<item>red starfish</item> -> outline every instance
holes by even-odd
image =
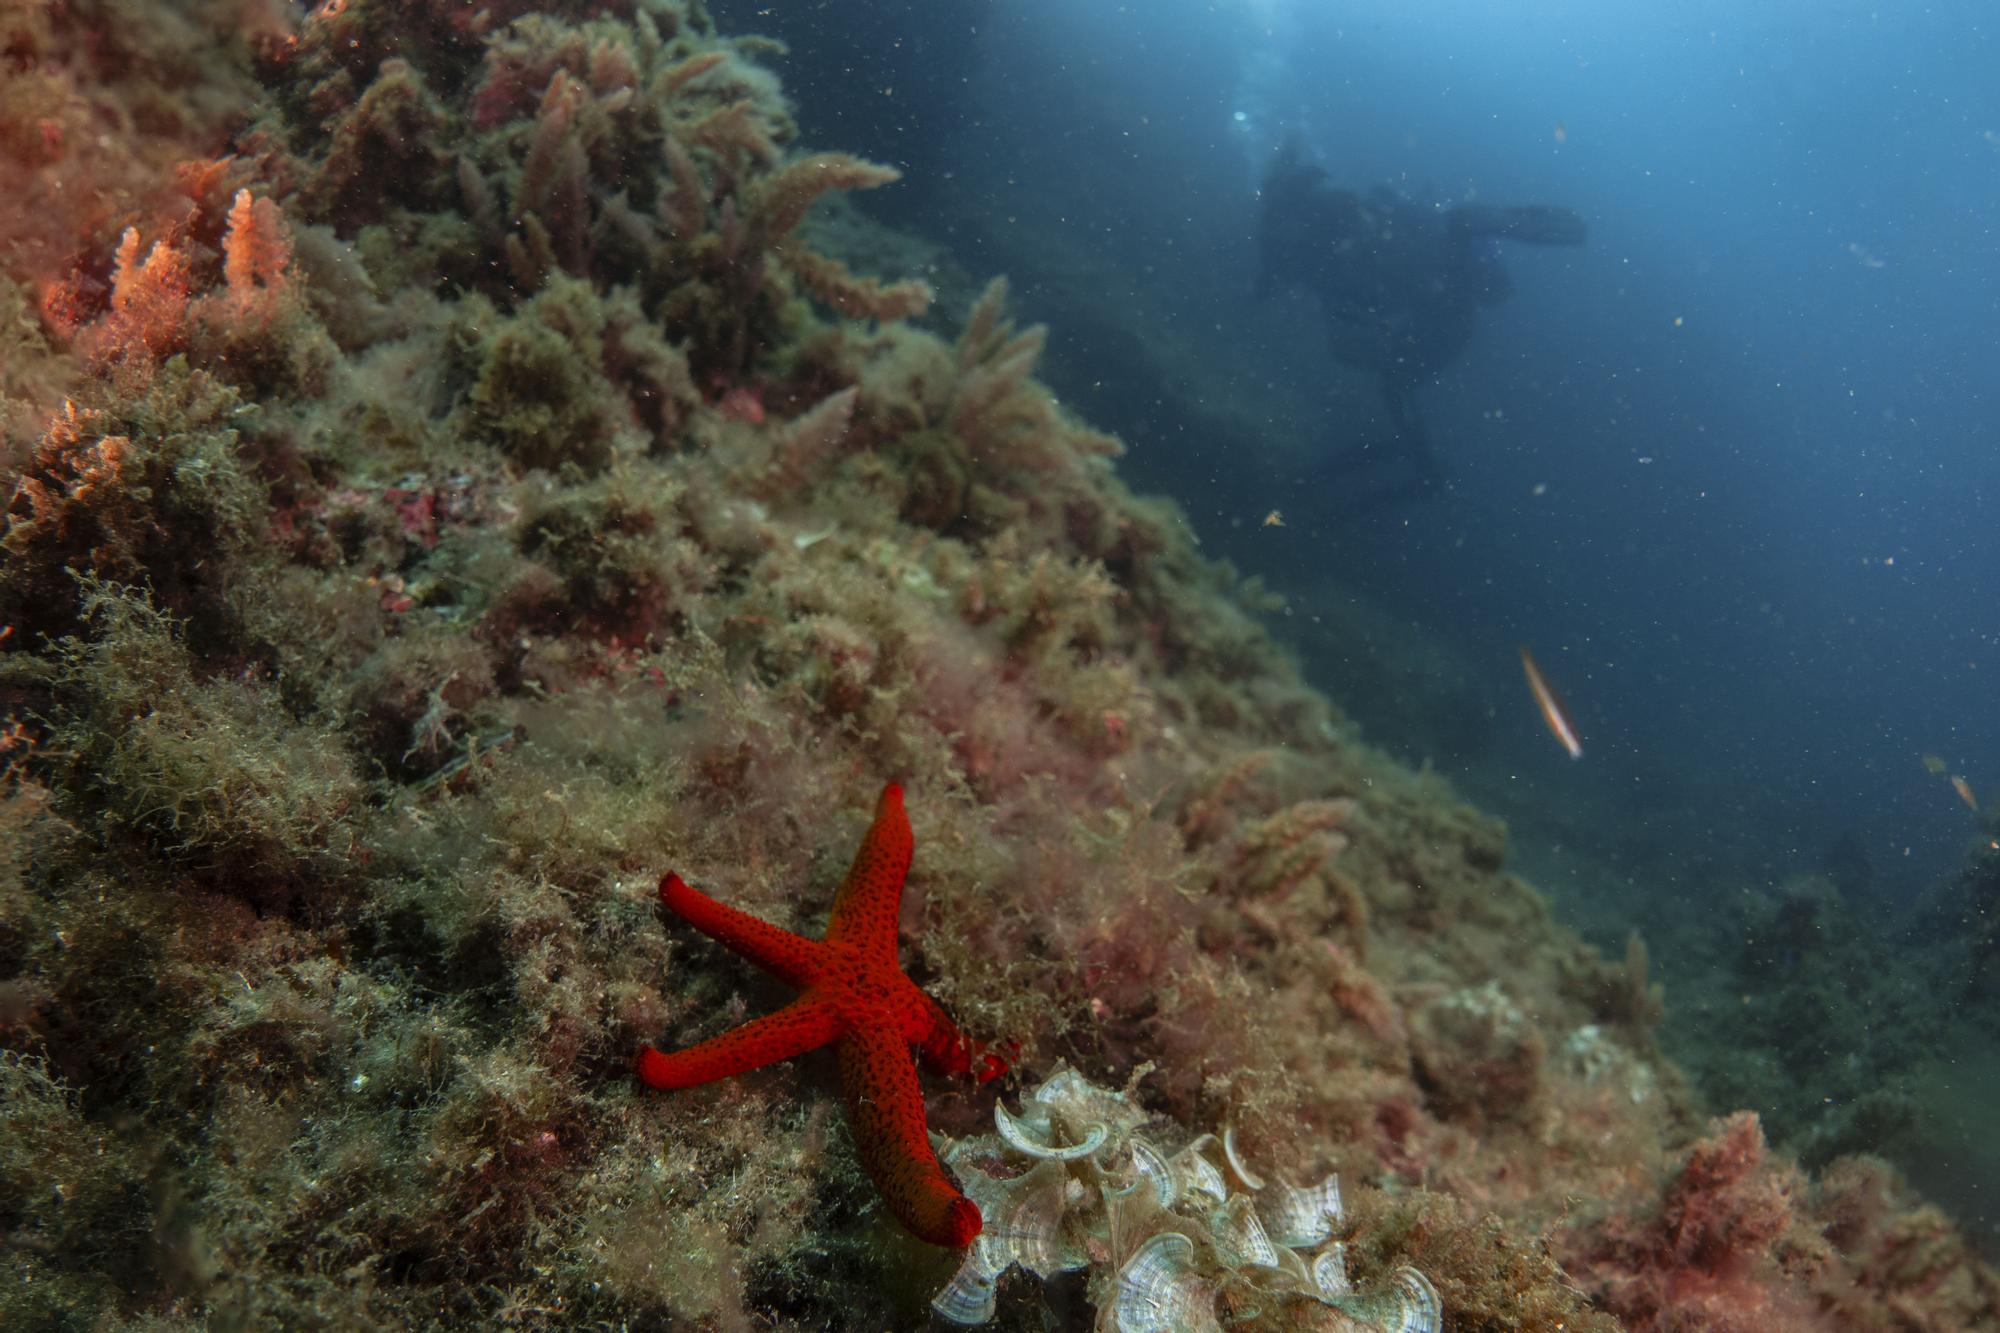
[[[802,991],[790,1005],[684,1050],[666,1053],[646,1045],[635,1060],[638,1078],[650,1088],[667,1090],[698,1085],[770,1064],[831,1043],[836,1047],[848,1116],[863,1165],[894,1213],[915,1236],[935,1244],[963,1249],[982,1231],[980,1209],[953,1185],[930,1147],[923,1097],[910,1051],[916,1045],[927,1068],[946,1075],[973,1072],[981,1083],[1006,1071],[1007,1063],[960,1033],[939,1005],[909,979],[897,962],[900,904],[914,845],[900,784],[889,783],[879,799],[875,819],[834,899],[824,940],[810,940],[717,902],[669,872],[658,889],[664,906],[700,931]]]

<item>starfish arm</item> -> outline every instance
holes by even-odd
[[[825,938],[851,945],[873,960],[886,959],[893,968],[897,954],[901,903],[905,881],[913,854],[913,837],[900,784],[887,783],[878,801],[876,815],[833,902]]]
[[[803,989],[816,980],[821,944],[726,905],[687,885],[676,873],[669,873],[660,882],[659,895],[666,908],[706,935],[796,988]]]
[[[850,1125],[861,1161],[892,1212],[918,1239],[959,1250],[970,1244],[983,1227],[979,1208],[954,1186],[935,1156],[929,1141],[923,1097],[908,1044],[893,1029],[849,1032],[838,1044],[840,1072]]]
[[[635,1061],[635,1073],[650,1089],[667,1090],[696,1086],[775,1063],[827,1044],[839,1037],[839,1024],[833,1011],[814,997],[803,997],[780,1009],[683,1050],[664,1053],[649,1045],[642,1047]]]
[[[985,1045],[961,1032],[936,1002],[924,996],[930,1015],[930,1028],[919,1040],[918,1049],[924,1068],[936,1074],[948,1076],[971,1075],[978,1083],[984,1083],[1006,1072],[1008,1060],[988,1051]]]

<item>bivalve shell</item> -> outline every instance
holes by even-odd
[[[1013,1116],[1002,1103],[996,1101],[994,1111],[996,1127],[1003,1141],[1020,1153],[1033,1158],[1068,1161],[1090,1156],[1104,1144],[1109,1130],[1102,1124],[1093,1124],[1079,1143],[1061,1146],[1048,1142],[1045,1136],[1051,1128],[1045,1111],[1038,1124]]]
[[[1396,1270],[1389,1288],[1365,1297],[1346,1297],[1330,1302],[1347,1313],[1363,1320],[1382,1333],[1439,1333],[1442,1323],[1442,1301],[1432,1284],[1415,1268],[1405,1266]]]
[[[946,1321],[963,1326],[978,1326],[990,1321],[996,1310],[994,1275],[969,1251],[950,1283],[930,1300],[931,1308]]]
[[[1344,1209],[1337,1175],[1303,1188],[1282,1180],[1267,1185],[1246,1167],[1233,1133],[1197,1136],[1169,1156],[1146,1132],[1151,1120],[1128,1094],[1102,1089],[1064,1068],[1024,1097],[1018,1114],[995,1108],[996,1133],[943,1144],[941,1153],[986,1223],[931,1306],[943,1323],[968,1327],[986,1324],[997,1314],[997,1284],[1016,1266],[1041,1279],[1084,1266],[1094,1270],[1085,1288],[1102,1309],[1097,1326],[1115,1333],[1221,1333],[1223,1321],[1246,1330],[1306,1327],[1341,1333],[1441,1333],[1442,1307],[1435,1287],[1415,1268],[1399,1268],[1363,1294],[1350,1281],[1341,1231]]]
[[[1115,1324],[1120,1333],[1220,1333],[1212,1290],[1192,1271],[1193,1243],[1178,1232],[1161,1232],[1149,1238],[1134,1251],[1120,1270],[1114,1299]]]
[[[1271,1268],[1280,1267],[1279,1251],[1269,1238],[1249,1196],[1237,1195],[1209,1218],[1212,1236],[1218,1252],[1224,1263],[1233,1268],[1249,1265]]]
[[[1042,1277],[1081,1266],[1084,1258],[1067,1253],[1062,1242],[1062,1225],[1069,1177],[1059,1162],[1042,1162],[1024,1176],[1008,1181],[991,1203],[979,1198],[986,1225],[975,1244],[996,1274],[1013,1262]]]
[[[1260,1208],[1269,1232],[1276,1243],[1292,1248],[1305,1249],[1318,1245],[1328,1237],[1344,1217],[1338,1174],[1327,1176],[1317,1185],[1301,1189],[1281,1181],[1271,1190],[1258,1196]]]
[[[1218,1205],[1226,1200],[1228,1191],[1221,1173],[1205,1156],[1202,1149],[1216,1141],[1214,1134],[1205,1134],[1196,1139],[1170,1160],[1179,1183],[1182,1195],[1191,1198],[1204,1196],[1211,1204]]]
[[[1442,1302],[1435,1288],[1419,1270],[1407,1266],[1396,1270],[1396,1293],[1400,1304],[1393,1318],[1383,1324],[1386,1333],[1439,1333],[1442,1322]]]
[[[1148,1140],[1135,1136],[1130,1141],[1134,1181],[1150,1182],[1158,1204],[1162,1208],[1172,1208],[1180,1196],[1179,1178],[1165,1157]]]
[[[1222,1141],[1226,1161],[1239,1180],[1251,1191],[1263,1190],[1266,1183],[1262,1177],[1252,1171],[1242,1159],[1237,1148],[1234,1125],[1227,1125],[1224,1130]]]
[[[1314,1258],[1311,1267],[1312,1280],[1322,1296],[1328,1299],[1344,1298],[1352,1295],[1352,1286],[1347,1270],[1344,1244],[1336,1241]]]

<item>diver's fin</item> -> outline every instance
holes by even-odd
[[[1588,230],[1582,217],[1571,209],[1552,206],[1530,206],[1508,207],[1465,205],[1450,210],[1450,225],[1461,234],[1493,237],[1540,245],[1582,245]]]

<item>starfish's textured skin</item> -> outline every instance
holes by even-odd
[[[974,1075],[981,1083],[1006,1071],[1006,1062],[961,1034],[939,1005],[905,976],[898,961],[900,904],[914,844],[900,784],[890,783],[879,798],[875,819],[835,897],[823,940],[808,939],[715,901],[669,872],[659,884],[660,899],[671,913],[803,992],[790,1005],[686,1049],[669,1053],[645,1046],[634,1064],[640,1081],[657,1090],[685,1088],[755,1069],[825,1045],[835,1044],[847,1113],[863,1165],[897,1218],[917,1237],[935,1244],[963,1249],[981,1232],[981,1212],[948,1178],[931,1148],[912,1047],[934,1073]]]

